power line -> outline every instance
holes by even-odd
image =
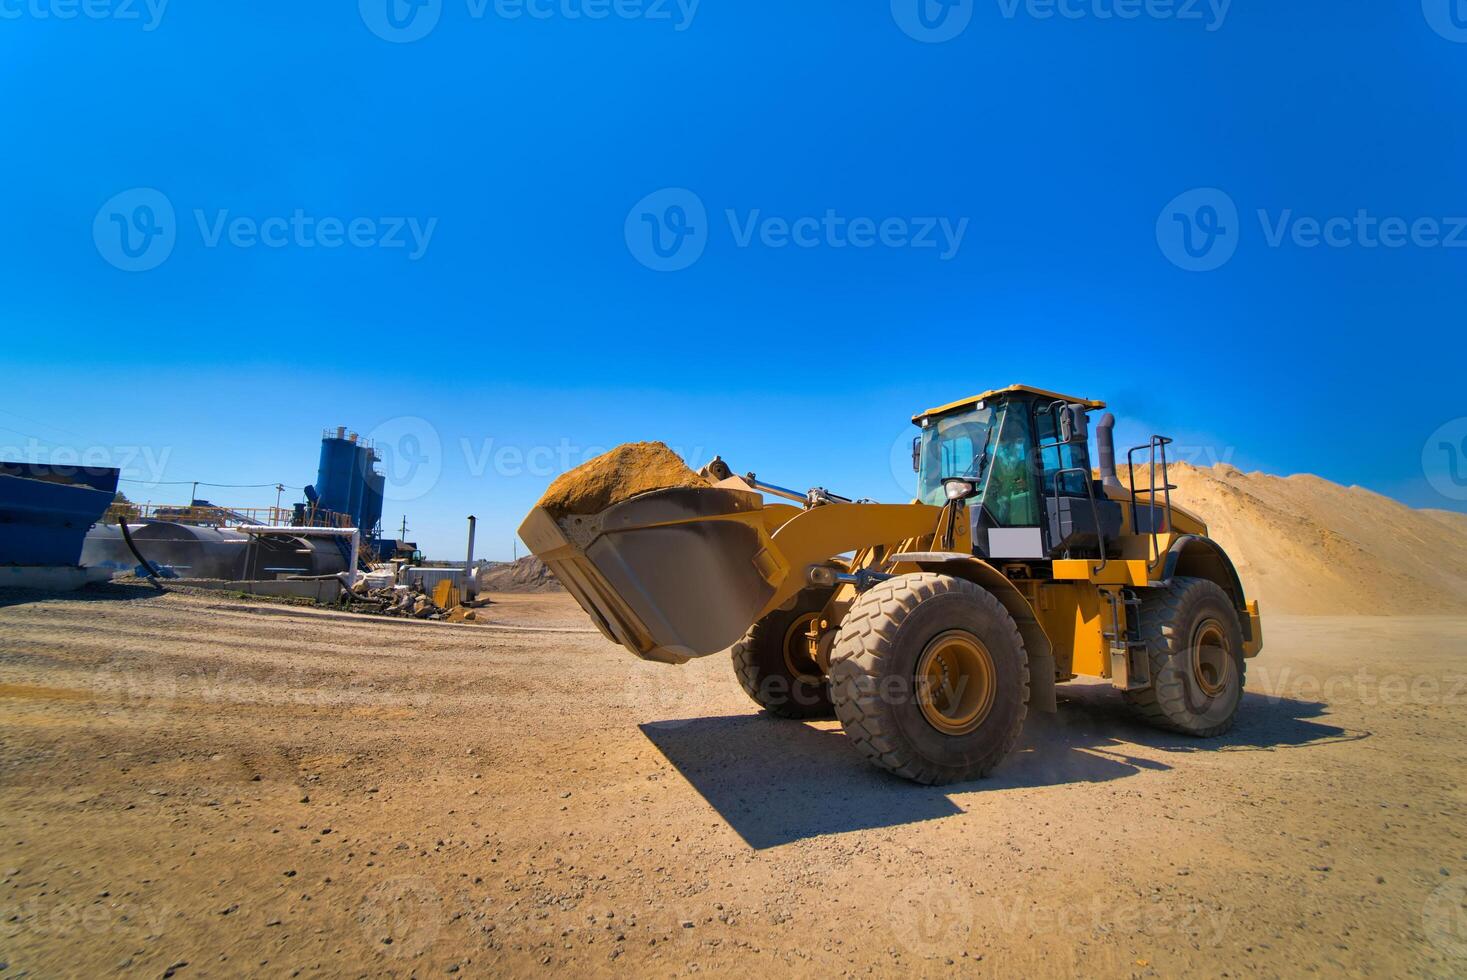
[[[184,485],[218,488],[241,489],[274,489],[278,487],[294,490],[303,490],[304,487],[273,483],[261,484],[229,484],[211,483],[203,481],[155,481],[120,478],[119,482],[133,483],[149,486]]]

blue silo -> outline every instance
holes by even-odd
[[[315,487],[319,502],[317,507],[341,514],[354,515],[353,500],[353,489],[359,482],[357,459],[360,452],[354,437],[348,440],[344,426],[335,429],[335,435],[328,434],[323,437],[317,479]],[[360,487],[356,491],[356,500],[360,502]]]
[[[362,515],[365,496],[365,473],[370,467],[370,452],[360,445],[354,444],[355,454],[353,460],[349,501],[345,513],[350,514],[352,526],[364,529],[362,522]]]
[[[379,527],[384,504],[385,476],[374,468],[373,464],[377,458],[375,453],[369,450],[365,462],[366,468],[364,486],[361,526],[364,533],[375,532]]]

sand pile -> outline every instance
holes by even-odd
[[[640,442],[621,445],[558,477],[538,503],[555,516],[595,514],[613,505],[645,492],[676,487],[703,487],[711,484],[687,466],[679,456],[661,442]]]
[[[478,587],[481,592],[521,593],[534,593],[563,591],[563,587],[542,561],[534,556],[527,556],[512,562],[494,564],[480,570],[478,574]]]
[[[1235,563],[1249,597],[1259,599],[1266,613],[1354,615],[1467,614],[1467,515],[1437,510],[1418,510],[1359,487],[1345,487],[1309,474],[1280,477],[1259,473],[1245,473],[1224,464],[1205,469],[1174,463],[1168,473],[1179,488],[1172,493],[1174,502],[1201,516]]]

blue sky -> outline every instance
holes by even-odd
[[[1001,0],[762,3],[622,0],[372,0],[326,4],[92,0],[0,0],[3,259],[0,263],[8,389],[0,405],[0,447],[13,457],[110,459],[134,479],[302,486],[314,479],[320,430],[343,423],[395,450],[385,517],[440,557],[458,554],[467,513],[481,517],[480,557],[508,557],[517,522],[563,463],[628,439],[656,439],[785,484],[900,500],[914,482],[901,461],[912,411],[1016,380],[1109,400],[1127,438],[1166,431],[1196,460],[1358,483],[1415,505],[1467,509],[1452,454],[1467,456],[1463,314],[1467,277],[1467,0],[1261,3],[1256,0]],[[183,499],[188,488],[129,484],[136,499]],[[207,490],[214,500],[273,503],[273,491]]]

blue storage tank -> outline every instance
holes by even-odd
[[[384,505],[385,483],[385,476],[376,470],[373,465],[377,458],[374,452],[369,451],[367,455],[361,525],[364,534],[374,532],[379,528]]]
[[[339,427],[333,436],[329,434],[323,437],[317,479],[315,486],[320,508],[343,514],[356,514],[353,504],[354,487],[358,482],[358,464],[359,448],[354,438],[347,439],[345,427]],[[360,503],[360,491],[359,486],[356,490],[356,501]]]
[[[362,521],[362,513],[365,494],[365,473],[370,467],[368,451],[359,445],[354,445],[355,453],[353,463],[349,502],[344,512],[350,515],[352,525],[359,528],[364,528]]]

